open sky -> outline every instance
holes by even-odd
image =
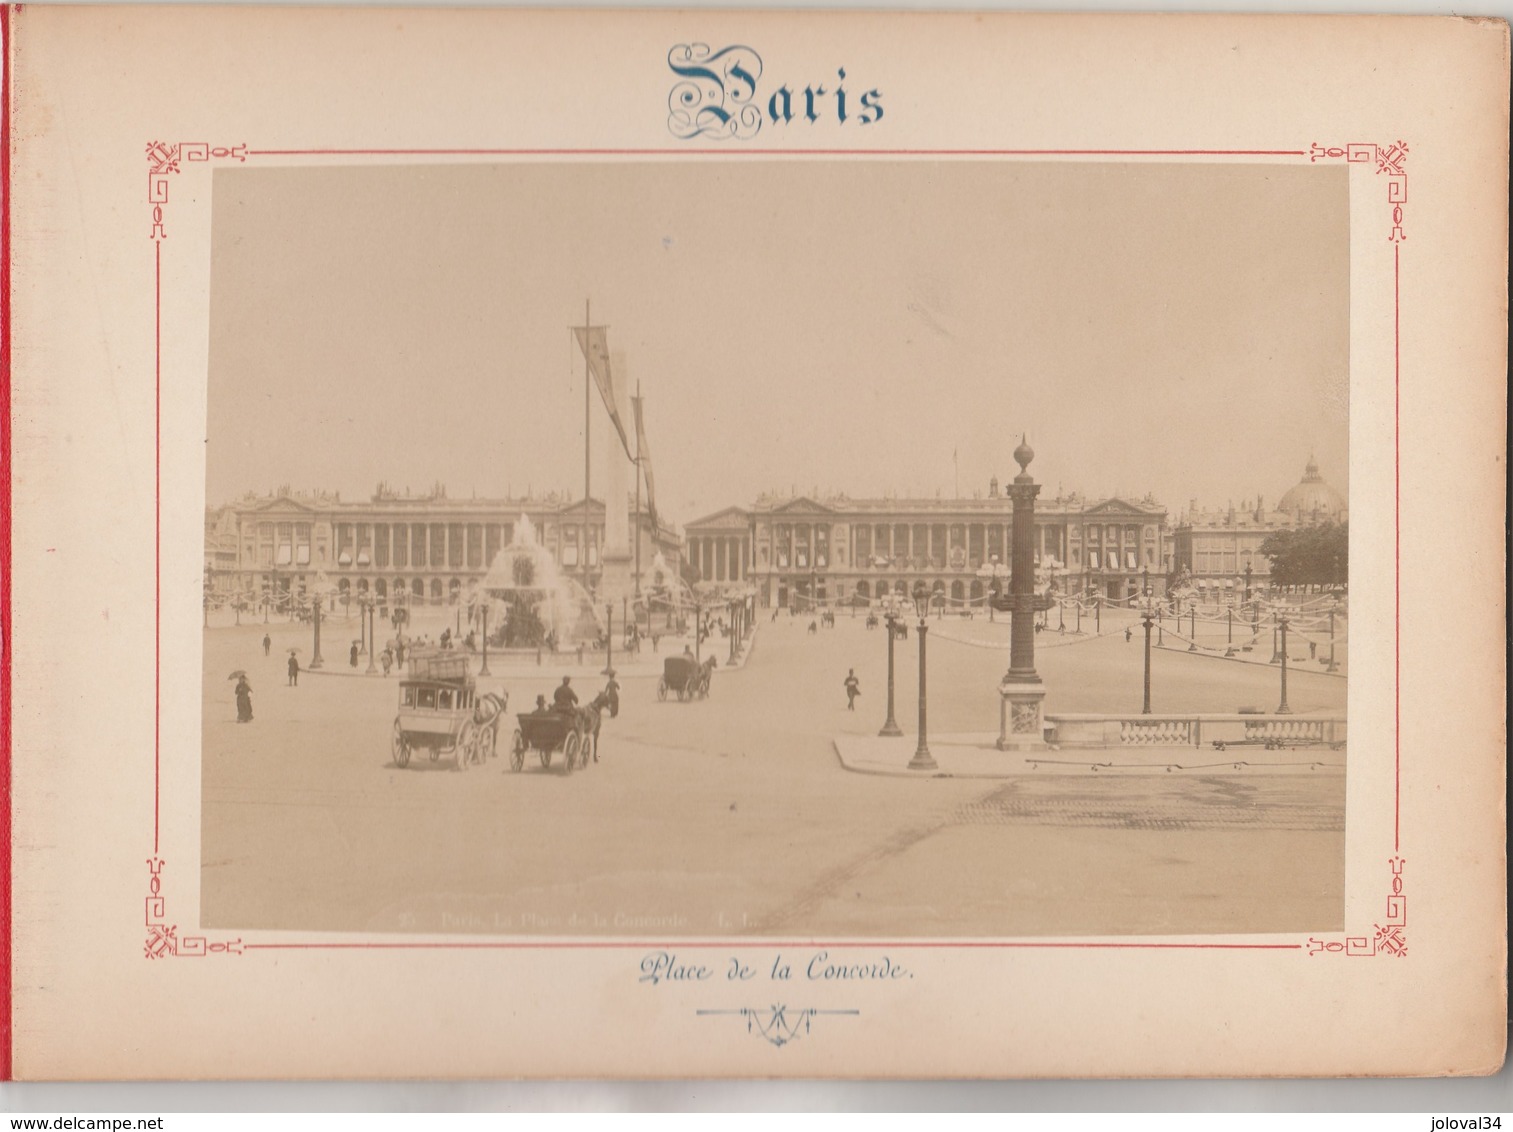
[[[419,490],[444,481],[451,496],[583,490],[583,366],[567,328],[583,322],[585,299],[646,396],[648,438],[662,512],[681,522],[769,491],[842,491],[850,495],[970,495],[1017,471],[1010,456],[1023,430],[1038,454],[1030,471],[1054,492],[1153,494],[1171,510],[1282,495],[1315,452],[1326,480],[1346,492],[1349,266],[1346,169],[1273,165],[987,161],[776,160],[758,159],[220,169],[214,173],[207,502],[286,484],[365,498],[379,481]],[[599,441],[609,424],[594,394],[594,495],[605,483]]]

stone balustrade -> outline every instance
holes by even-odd
[[[1085,749],[1127,747],[1195,747],[1228,745],[1344,746],[1347,735],[1345,715],[1286,715],[1238,713],[1118,714],[1090,713],[1047,713],[1044,717],[1046,742],[1060,749]]]

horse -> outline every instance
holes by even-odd
[[[576,710],[581,730],[585,736],[593,736],[593,760],[599,762],[599,738],[603,715],[609,704],[609,696],[607,690],[599,692],[587,705],[578,706]]]
[[[505,715],[508,704],[508,691],[500,693],[485,693],[477,698],[474,708],[473,721],[480,730],[487,730],[490,734],[488,745],[488,755],[496,754],[498,720]]]

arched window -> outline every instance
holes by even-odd
[[[969,592],[972,600],[977,601],[981,599],[984,595],[983,581],[979,580],[975,580],[971,583]]]
[[[959,603],[964,599],[965,593],[964,586],[960,579],[952,582],[950,591],[952,600]]]
[[[414,599],[423,600],[425,593],[425,587],[424,580],[420,578],[415,578],[411,584],[411,592]]]
[[[433,578],[431,582],[430,591],[430,599],[432,604],[441,604],[443,595],[443,589],[441,581],[437,578]]]
[[[870,584],[866,581],[859,581],[856,585],[856,593],[858,597],[870,599]]]
[[[460,598],[461,586],[461,581],[457,578],[451,578],[448,589],[450,604],[457,604]]]
[[[378,579],[375,583],[375,595],[379,602],[386,603],[387,599],[387,582],[383,579]]]

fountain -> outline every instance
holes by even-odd
[[[498,552],[480,586],[489,601],[493,624],[490,634],[490,647],[533,649],[542,644],[555,644],[558,648],[599,639],[604,630],[593,603],[581,584],[563,575],[550,551],[539,543],[534,526],[524,514],[516,525],[512,541]]]
[[[652,609],[666,613],[668,627],[672,626],[675,618],[680,618],[683,610],[692,608],[695,602],[695,596],[690,588],[669,565],[659,549],[654,556],[649,570],[645,592],[648,614]]]

